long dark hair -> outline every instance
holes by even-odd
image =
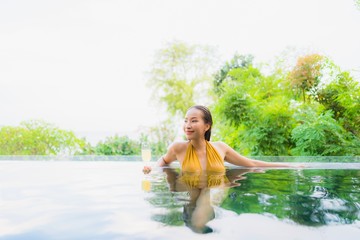
[[[210,111],[207,107],[200,105],[196,105],[191,107],[187,110],[189,110],[193,108],[197,109],[203,112],[203,119],[205,123],[210,125],[210,128],[205,132],[204,137],[205,135],[205,140],[210,141],[211,134],[211,130],[213,123],[212,116]]]

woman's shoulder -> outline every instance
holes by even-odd
[[[173,150],[177,151],[181,150],[180,151],[188,146],[189,142],[187,141],[176,141],[172,143],[171,143],[169,147],[169,149],[173,149]]]
[[[213,142],[209,142],[213,145],[221,148],[226,148],[229,146],[227,144],[221,141],[215,141]]]
[[[225,153],[229,151],[230,147],[225,143],[221,141],[217,141],[213,142],[210,142],[211,144],[219,150],[220,150]]]

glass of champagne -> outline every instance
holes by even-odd
[[[150,162],[151,158],[151,149],[150,145],[146,142],[143,142],[141,146],[141,152],[142,160],[144,164],[145,165],[146,165]],[[151,183],[149,179],[145,175],[145,177],[142,181],[142,189],[147,192],[150,192],[151,188]]]
[[[141,147],[141,153],[143,162],[146,163],[150,162],[151,158],[151,149],[149,144],[147,143],[143,143]]]

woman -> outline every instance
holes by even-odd
[[[238,153],[228,145],[222,142],[210,142],[211,130],[213,123],[211,113],[207,107],[199,105],[196,105],[189,108],[186,114],[183,127],[184,132],[188,141],[175,142],[169,146],[167,153],[160,158],[157,162],[157,166],[161,167],[169,164],[176,160],[178,160],[181,166],[182,171],[187,172],[205,171],[222,172],[225,170],[224,161],[225,161],[234,165],[246,167],[291,167],[289,164],[273,163],[250,159],[243,156]],[[143,170],[145,174],[151,172],[151,167],[145,166]]]

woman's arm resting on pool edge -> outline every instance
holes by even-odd
[[[175,150],[170,147],[167,153],[159,158],[156,163],[154,167],[161,167],[169,165],[170,163],[176,159],[176,155],[173,153],[174,151]],[[150,173],[152,169],[152,167],[150,166],[144,166],[143,171],[146,174]],[[172,160],[169,160],[170,159]]]
[[[250,159],[241,155],[233,149],[227,145],[225,144],[224,143],[225,153],[225,161],[238,166],[249,167],[294,167],[290,165],[284,163],[274,163],[257,160]]]
[[[163,159],[163,157],[159,158],[155,164],[155,167],[161,167],[166,165]],[[149,174],[151,172],[152,168],[151,166],[144,166],[143,169],[143,173],[145,174]]]

